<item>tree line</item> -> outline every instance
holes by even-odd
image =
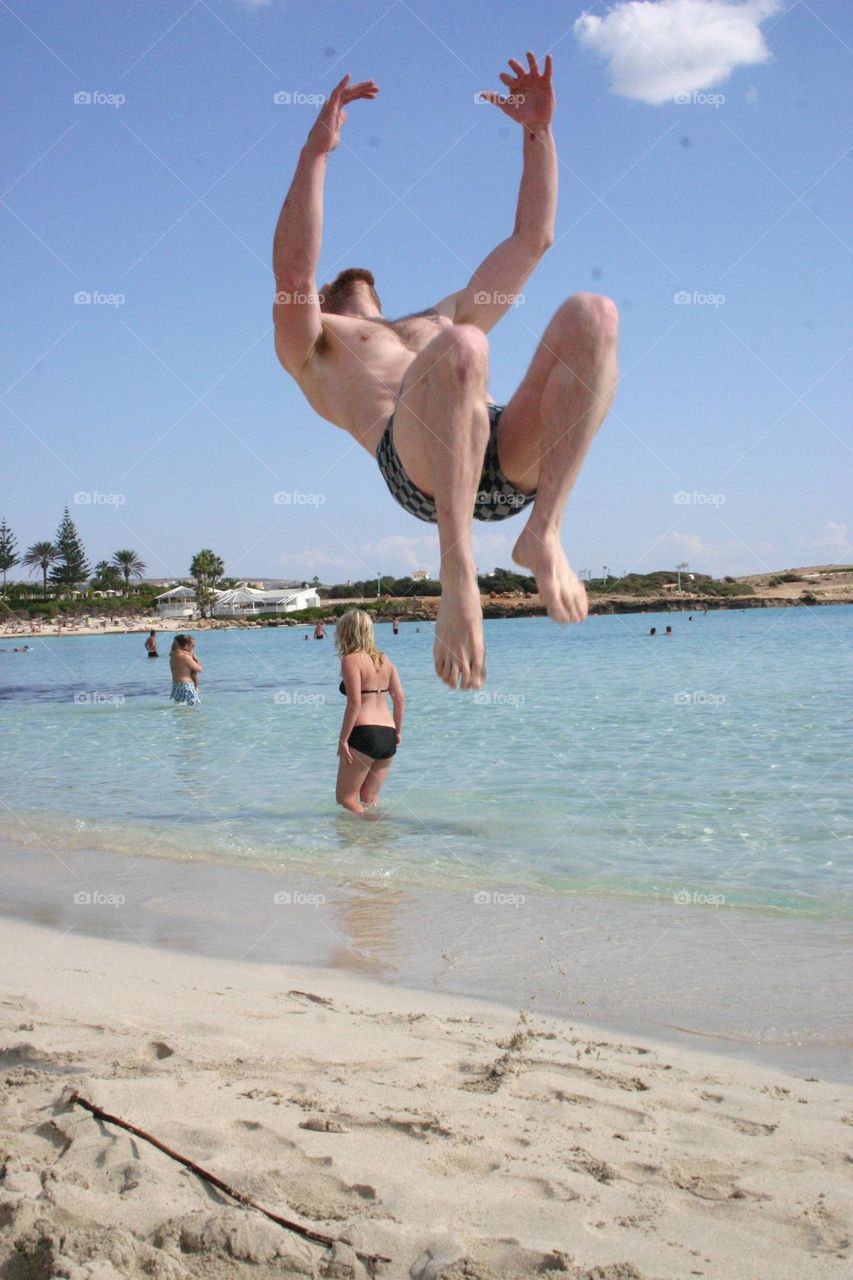
[[[441,583],[436,579],[414,579],[408,576],[398,578],[382,575],[366,580],[361,580],[320,588],[320,595],[328,599],[339,599],[382,596],[403,597],[431,597],[441,595]],[[498,567],[489,575],[478,575],[478,583],[482,592],[487,593],[505,594],[514,591],[520,591],[526,594],[535,594],[537,590],[534,578],[529,575]]]
[[[48,594],[48,585],[58,592],[73,590],[91,579],[91,585],[97,589],[120,589],[123,584],[128,591],[131,579],[141,579],[146,569],[146,564],[134,550],[120,549],[114,553],[112,559],[99,561],[91,572],[83,543],[66,506],[54,539],[34,542],[23,554],[19,554],[16,537],[4,517],[0,525],[0,568],[5,596],[8,572],[19,563],[31,572],[41,571],[44,594]]]

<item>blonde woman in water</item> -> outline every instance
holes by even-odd
[[[336,788],[336,802],[353,813],[362,814],[365,806],[373,805],[386,778],[395,752],[400,744],[404,710],[404,696],[399,676],[393,663],[377,648],[372,621],[366,612],[354,608],[342,615],[336,626],[336,646],[341,659],[340,691],[347,699],[338,747],[339,765]],[[393,715],[388,705],[389,694],[393,708]]]

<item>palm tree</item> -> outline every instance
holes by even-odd
[[[202,617],[212,615],[212,609],[216,596],[216,590],[219,580],[224,576],[224,562],[211,549],[203,549],[193,557],[190,568],[190,574],[195,583],[196,601]]]
[[[146,565],[134,550],[118,550],[113,557],[113,563],[121,572],[124,577],[126,590],[128,589],[131,576],[140,580],[146,569]]]
[[[60,559],[60,553],[57,547],[51,541],[40,541],[32,545],[24,555],[22,563],[28,567],[31,571],[38,567],[42,569],[44,597],[47,597],[47,576],[49,568]]]
[[[117,566],[103,559],[95,565],[92,576],[92,585],[102,589],[110,589],[119,587],[121,575]]]

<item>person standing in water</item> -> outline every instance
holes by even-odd
[[[198,684],[198,676],[203,668],[195,653],[195,643],[193,637],[179,633],[174,639],[170,654],[170,665],[173,683],[170,698],[179,704],[194,706],[199,705],[200,699]]]
[[[314,630],[314,639],[316,640],[325,639],[325,629],[326,625],[324,621],[321,620],[316,623]]]
[[[404,710],[404,693],[395,665],[377,648],[372,621],[365,611],[352,609],[343,614],[336,626],[336,646],[341,659],[340,691],[347,697],[338,747],[339,764],[336,787],[336,802],[351,812],[362,815],[365,807],[375,804],[401,739]],[[388,707],[388,694],[392,700],[393,712]]]
[[[157,646],[156,630],[151,629],[148,637],[145,642],[145,648],[149,658],[156,658],[159,656]]]

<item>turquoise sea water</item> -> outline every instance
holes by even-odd
[[[853,607],[745,611],[594,618],[567,630],[540,618],[487,622],[488,684],[479,694],[453,694],[432,675],[430,624],[377,627],[377,635],[401,671],[408,701],[404,740],[384,793],[382,816],[365,822],[342,814],[334,805],[335,750],[343,708],[333,643],[306,640],[303,628],[201,633],[197,644],[204,667],[201,709],[177,708],[168,701],[168,660],[145,658],[142,635],[35,640],[29,654],[0,653],[3,765],[0,777],[0,835],[21,846],[88,849],[299,868],[342,876],[374,875],[390,882],[504,891],[510,886],[589,894],[688,900],[828,916],[853,914],[850,696]]]

